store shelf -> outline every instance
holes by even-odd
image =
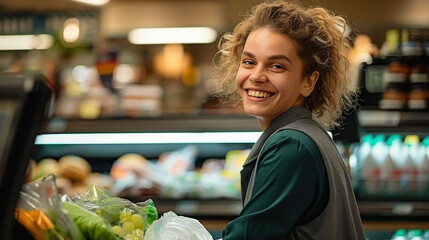
[[[386,135],[399,134],[403,136],[410,135],[417,135],[422,139],[429,135],[429,112],[428,108],[416,110],[410,109],[405,106],[400,109],[385,109],[380,106],[380,102],[383,98],[383,94],[385,91],[385,74],[392,71],[388,68],[389,64],[395,62],[402,62],[411,68],[421,64],[427,64],[429,59],[427,56],[420,56],[416,57],[406,56],[389,56],[385,58],[374,58],[371,64],[362,63],[361,67],[359,81],[361,85],[360,102],[360,109],[358,113],[358,120],[359,130],[361,137],[366,134],[379,134]],[[426,182],[423,182],[425,187],[417,188],[411,187],[407,188],[403,186],[404,182],[390,182],[383,184],[376,182],[366,182],[360,181],[355,190],[361,215],[364,220],[370,220],[378,223],[388,221],[414,221],[425,222],[429,221],[429,193],[426,187]],[[396,228],[406,228],[406,225],[396,225]],[[381,229],[377,227],[374,229]]]
[[[386,219],[398,221],[403,220],[429,221],[429,202],[425,201],[418,202],[414,201],[364,201],[360,200],[362,201],[358,201],[359,210],[362,218],[365,220],[381,220]]]
[[[161,153],[173,151],[188,145],[195,145],[198,149],[198,159],[196,164],[200,166],[204,160],[211,158],[224,158],[226,153],[231,150],[249,149],[257,139],[254,135],[262,132],[256,118],[244,115],[207,115],[187,116],[165,116],[158,118],[113,118],[88,120],[55,118],[47,123],[42,133],[36,140],[36,149],[34,155],[36,161],[46,157],[56,158],[57,159],[66,154],[77,154],[89,160],[94,171],[107,172],[117,158],[126,153],[137,153],[149,159],[157,159]],[[223,138],[214,138],[209,142],[200,140],[214,134]],[[57,142],[44,142],[39,140],[44,136]],[[190,140],[184,141],[184,136],[175,136],[183,133],[189,135]],[[154,139],[166,134],[174,134],[170,136],[162,136],[164,140]],[[80,143],[71,139],[80,138]],[[234,142],[231,138],[242,138]],[[89,139],[92,139],[97,142],[88,143]],[[108,143],[109,137],[112,141]]]
[[[364,132],[374,132],[397,133],[406,133],[429,134],[429,111],[401,111],[389,110],[367,109],[364,108],[358,112],[358,119],[360,127],[362,128]]]
[[[200,131],[261,131],[259,124],[255,118],[245,115],[186,115],[182,116],[165,116],[157,118],[120,118],[92,119],[85,120],[79,119],[70,119],[56,118],[47,123],[45,129],[44,133],[89,133],[100,132],[104,133],[121,132],[165,132],[180,131],[178,132],[189,131],[193,132]]]
[[[158,213],[161,214],[170,211],[172,211],[180,215],[196,218],[215,219],[231,219],[236,218],[239,214],[242,208],[242,204],[241,200],[237,199],[172,199],[168,199],[156,198],[152,200],[155,202]]]

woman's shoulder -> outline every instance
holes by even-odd
[[[273,144],[280,143],[286,141],[294,141],[302,143],[307,145],[312,148],[317,148],[317,146],[313,139],[303,132],[298,130],[292,129],[284,129],[276,132],[268,139],[267,144]]]
[[[262,152],[275,152],[275,154],[286,155],[290,157],[300,158],[304,158],[308,160],[312,159],[318,162],[323,162],[321,153],[317,145],[313,139],[303,132],[298,130],[290,129],[285,129],[276,132],[268,139]]]

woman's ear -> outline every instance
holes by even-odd
[[[314,71],[310,76],[305,77],[304,81],[304,86],[301,92],[301,93],[304,97],[308,97],[312,92],[316,84],[319,77],[319,73],[318,71]]]

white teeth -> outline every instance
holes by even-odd
[[[248,95],[253,97],[264,98],[270,97],[270,93],[261,91],[252,90],[248,90]]]

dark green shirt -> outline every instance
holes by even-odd
[[[328,202],[329,190],[324,162],[320,152],[313,140],[302,132],[294,130],[282,130],[270,137],[261,153],[251,200],[244,207],[239,216],[228,224],[223,233],[223,240],[267,239],[271,240],[282,239],[290,232],[292,228],[311,221],[321,213]]]

